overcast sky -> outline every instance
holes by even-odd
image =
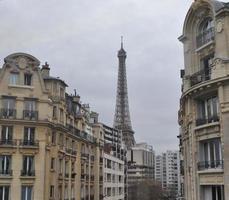
[[[177,114],[179,102],[181,80],[179,76],[179,71],[183,66],[183,53],[182,44],[176,39],[181,35],[184,18],[192,1],[188,0],[67,0],[0,0],[0,64],[3,65],[3,60],[7,55],[17,52],[23,52],[31,54],[40,60],[42,64],[46,61],[50,64],[52,75],[64,79],[69,85],[68,92],[72,93],[75,88],[84,103],[90,103],[92,109],[99,113],[101,122],[112,125],[115,107],[116,90],[118,67],[117,51],[120,47],[120,36],[124,35],[124,47],[127,52],[127,69],[130,112],[136,140],[138,142],[147,142],[153,146],[157,153],[169,149],[178,149],[178,141],[176,137],[179,133],[179,128],[177,122]]]

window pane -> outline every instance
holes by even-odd
[[[12,73],[10,74],[9,83],[13,85],[17,85],[18,83],[18,79],[19,75],[15,73]]]

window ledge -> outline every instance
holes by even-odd
[[[195,52],[198,52],[210,45],[214,43],[214,40],[212,40],[210,41],[196,49]]]
[[[33,89],[35,88],[32,86],[22,85],[18,85],[8,84],[8,87],[15,88],[28,89],[34,90]]]
[[[209,123],[202,125],[200,125],[195,127],[194,130],[197,130],[209,127],[218,125],[221,123],[219,122],[211,122],[213,123]]]
[[[222,173],[225,171],[221,168],[211,168],[213,169],[208,169],[202,170],[200,171],[199,169],[198,174],[202,174],[215,173]]]

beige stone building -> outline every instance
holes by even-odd
[[[47,63],[40,68],[40,62],[33,56],[23,53],[18,53],[7,56],[4,60],[4,64],[0,71],[0,136],[0,199],[7,200],[97,200],[103,197],[103,131],[102,126],[98,122],[98,115],[90,110],[89,106],[80,103],[80,97],[76,95],[67,95],[66,90],[67,85],[63,80],[53,77],[49,74],[50,69]]]
[[[182,88],[182,95],[180,100],[179,123],[181,127],[180,136],[180,146],[184,161],[184,187],[186,200],[229,200],[229,75],[229,3],[224,3],[212,0],[195,0],[192,4],[188,12],[184,23],[183,34],[180,38],[184,46],[184,57],[185,65],[184,70],[181,70],[181,76],[183,81]]]

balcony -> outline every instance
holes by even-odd
[[[20,146],[27,147],[34,147],[38,148],[39,146],[39,141],[29,140],[20,140]]]
[[[16,117],[16,109],[12,109],[2,108],[0,113],[0,117],[3,119],[15,119]]]
[[[12,147],[17,145],[17,141],[15,140],[0,140],[0,147],[5,147],[3,148],[8,147]]]
[[[203,118],[196,119],[196,126],[200,126],[206,124],[213,123],[214,122],[218,122],[219,121],[219,117],[217,116],[211,116],[213,117],[203,119]]]
[[[21,176],[31,177],[35,176],[35,170],[27,170],[29,171],[25,170],[21,170]]]
[[[212,27],[208,29],[204,31],[204,32],[197,36],[196,40],[197,48],[199,48],[208,43],[214,40],[215,38],[215,36],[214,27]]]
[[[197,72],[192,75],[191,74],[190,80],[191,86],[193,86],[204,81],[210,80],[211,78],[211,69],[210,67],[207,69],[201,70]]]
[[[0,170],[0,177],[11,176],[12,176],[12,170],[8,169],[4,170]]]
[[[201,161],[197,163],[198,169],[200,171],[211,169],[223,169],[223,160],[216,160],[212,161]]]
[[[23,111],[23,119],[28,120],[38,120],[38,111],[24,110]]]

